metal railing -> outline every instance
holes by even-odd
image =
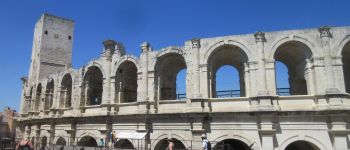
[[[218,98],[222,98],[235,97],[239,97],[241,96],[240,91],[241,90],[223,90],[219,91],[216,91],[216,97]]]
[[[290,88],[276,88],[277,95],[284,96],[290,96],[291,95],[290,92]]]

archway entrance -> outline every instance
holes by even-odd
[[[223,140],[219,142],[215,145],[214,150],[251,150],[251,149],[248,145],[243,142],[239,140],[233,139],[226,139],[224,140]]]
[[[163,150],[167,149],[167,148],[169,144],[168,139],[166,138],[161,140],[156,144],[156,146],[154,148],[154,150]],[[186,150],[186,146],[179,140],[175,138],[172,138],[171,140],[174,144],[175,149],[178,150]]]
[[[115,88],[116,92],[115,91],[116,96],[116,100],[120,99],[119,100],[120,103],[136,102],[137,98],[137,68],[135,64],[133,62],[129,61],[125,61],[119,66],[117,71],[116,74]]]
[[[56,145],[66,145],[66,141],[63,137],[59,137],[56,142]]]
[[[296,141],[288,145],[285,149],[286,150],[320,150],[317,146],[309,142],[303,141]]]
[[[177,86],[177,76],[180,71],[184,69],[186,69],[186,64],[185,60],[182,55],[175,53],[170,53],[159,57],[159,58],[157,62],[155,70],[157,70],[156,75],[157,77],[155,83],[156,81],[158,95],[158,99],[161,100],[174,100],[178,99],[176,88]],[[185,98],[187,96],[182,95],[181,98]]]
[[[245,85],[245,65],[248,61],[248,58],[245,52],[240,48],[236,46],[232,45],[223,45],[215,50],[210,56],[208,60],[208,75],[209,79],[210,97],[216,98],[219,97],[244,97],[246,96]],[[239,80],[238,81],[237,85],[233,85],[230,87],[237,87],[237,88],[230,91],[218,91],[217,88],[217,82],[218,82],[216,77],[219,69],[224,66],[230,66],[234,68],[233,70],[239,73],[232,73],[224,75],[228,78],[235,79]],[[234,91],[235,94],[233,94],[226,96],[222,96],[224,95],[228,95],[226,94]]]
[[[276,94],[282,95],[286,95],[286,90],[291,95],[307,95],[310,90],[307,86],[307,80],[309,80],[307,74],[309,71],[308,72],[306,67],[308,59],[309,61],[312,57],[312,52],[308,46],[300,42],[296,41],[291,41],[285,43],[278,47],[274,55],[274,58],[276,62],[275,65],[275,71],[279,73],[280,69],[276,64],[281,63],[285,65],[288,69],[288,79],[289,85],[283,85],[279,84],[279,81],[276,81],[277,92],[281,91],[280,90],[280,89],[284,91],[284,93],[278,93]]]
[[[347,89],[345,89],[347,93],[350,93],[350,42],[346,44],[343,49],[342,54],[343,70],[344,76],[345,88]]]
[[[93,147],[97,147],[97,143],[95,139],[93,137],[89,136],[86,136],[82,137],[78,143],[78,146]]]
[[[92,67],[89,67],[85,75],[82,87],[82,101],[81,106],[98,105],[100,105],[102,101],[103,83],[103,75],[101,71],[98,67],[94,66],[90,66]]]
[[[119,140],[115,143],[114,147],[120,149],[135,149],[133,145],[129,140],[125,139],[121,139]]]
[[[61,84],[61,91],[59,107],[62,108],[67,108],[71,107],[71,103],[72,87],[72,78],[70,74],[65,74],[63,78]]]
[[[49,111],[53,104],[54,87],[54,82],[52,78],[50,81],[50,82],[47,83],[45,96],[44,109],[45,111]]]

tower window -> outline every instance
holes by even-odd
[[[48,31],[46,29],[44,32],[45,35],[48,35]]]
[[[71,40],[73,38],[70,36],[68,36],[68,39]]]

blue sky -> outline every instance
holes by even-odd
[[[108,38],[123,42],[126,47],[127,53],[139,56],[140,52],[139,45],[144,41],[148,41],[156,50],[171,45],[183,45],[184,41],[196,37],[211,37],[238,34],[253,33],[258,30],[271,31],[292,29],[313,28],[325,25],[340,26],[350,25],[349,7],[350,1],[346,0],[341,1],[331,0],[296,0],[290,1],[276,0],[272,1],[266,0],[262,1],[254,0],[235,1],[231,0],[224,1],[220,0],[178,0],[174,1],[156,0],[143,1],[139,0],[88,0],[35,0],[31,1],[7,0],[0,0],[0,63],[2,67],[0,77],[0,108],[7,106],[18,109],[20,101],[21,85],[20,77],[28,75],[34,28],[34,24],[44,12],[76,20],[73,54],[73,67],[78,68],[92,59],[98,57],[102,47],[102,41]]]

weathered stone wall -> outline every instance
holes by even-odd
[[[188,40],[182,47],[169,47],[154,51],[149,43],[141,43],[141,54],[139,58],[126,54],[122,43],[111,40],[104,41],[104,50],[100,58],[89,62],[84,67],[77,69],[68,68],[31,83],[30,79],[38,75],[31,73],[34,67],[32,63],[28,81],[24,81],[20,123],[25,130],[27,136],[67,136],[71,144],[77,144],[82,137],[87,135],[96,139],[106,135],[107,131],[148,133],[143,142],[143,147],[155,148],[158,142],[165,138],[170,137],[178,139],[187,147],[198,149],[201,145],[200,136],[205,133],[214,146],[219,142],[228,139],[238,140],[255,150],[265,149],[269,150],[273,149],[280,150],[284,149],[293,142],[306,142],[321,150],[340,149],[348,149],[348,128],[350,104],[349,94],[345,87],[342,58],[348,58],[347,53],[350,49],[346,45],[350,40],[350,27],[322,27],[318,29],[293,30],[250,34]],[[240,97],[228,98],[216,98],[215,81],[216,70],[224,65],[230,65],[236,67],[240,75]],[[277,93],[275,69],[275,61],[280,61],[286,64],[289,69],[292,92],[290,96],[282,96]],[[186,99],[177,101],[174,95],[174,78],[179,70],[187,68],[186,79]],[[89,96],[96,88],[94,84],[101,81],[87,79],[91,74],[92,67],[101,72],[102,76],[102,100],[99,105],[89,105],[94,98]],[[67,107],[59,107],[68,101],[66,89],[61,86],[63,77],[68,74],[72,77],[71,106]],[[49,111],[44,111],[44,103],[48,100],[45,95],[47,85],[50,81],[54,81],[53,103]],[[61,61],[67,64],[70,63],[71,51],[64,53],[46,53],[45,49],[41,49],[43,54],[48,54],[54,60],[59,59],[64,56]],[[39,82],[43,86],[39,111],[29,111],[35,104],[37,86]],[[64,37],[72,33],[72,26],[64,26],[59,37]],[[137,99],[125,101],[129,91],[137,91]],[[60,40],[54,44],[63,45],[68,45],[67,49],[71,50],[70,41]],[[130,65],[137,68],[128,70],[134,72],[122,73]],[[46,46],[51,47],[55,39],[48,39]],[[121,79],[129,79],[134,86],[129,86],[127,82],[121,82]],[[37,50],[35,33],[34,39],[33,52]],[[44,74],[51,72],[51,69],[41,68]],[[56,26],[48,23],[47,28]],[[49,142],[54,144],[56,137]],[[31,96],[29,91],[33,88]]]

